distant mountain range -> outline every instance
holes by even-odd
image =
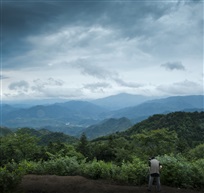
[[[147,101],[152,100],[157,98],[155,97],[139,95],[136,95],[124,93],[121,93],[121,94],[109,96],[104,98],[98,99],[92,101],[90,102],[99,106],[103,106],[105,108],[109,110],[118,110],[123,108],[135,106]]]
[[[2,126],[12,128],[27,127],[39,129],[43,128],[51,130],[65,133],[70,135],[77,136],[84,131],[91,138],[92,138],[127,129],[132,125],[145,119],[154,114],[166,114],[170,112],[181,111],[191,112],[196,111],[204,111],[204,95],[178,96],[156,99],[149,98],[145,96],[124,94],[122,94],[91,101],[71,101],[46,105],[36,105],[29,107],[20,108],[16,105],[2,104],[1,109]]]
[[[143,120],[151,115],[156,114],[166,114],[170,112],[181,111],[191,112],[194,111],[203,111],[204,109],[204,95],[193,95],[191,96],[177,96],[159,99],[158,99],[147,101],[143,103],[136,106],[125,108],[114,112],[110,112],[113,114],[113,117],[118,118],[122,116],[130,119],[134,122],[138,122],[142,120]]]
[[[104,120],[99,123],[95,125],[92,125],[88,127],[80,132],[79,133],[79,137],[84,132],[88,139],[93,139],[99,137],[108,135],[113,133],[118,132],[124,131],[131,127],[133,125],[130,120],[124,117],[119,119],[112,118],[105,120]]]
[[[99,118],[99,114],[103,112],[103,113],[107,111],[101,107],[85,101],[71,101],[64,103],[57,103],[50,105],[39,105],[28,108],[12,108],[12,106],[6,105],[2,105],[2,124],[9,127],[38,127],[36,128],[47,126],[57,127],[66,126],[81,126],[85,127],[96,122]]]

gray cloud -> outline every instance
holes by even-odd
[[[113,87],[109,84],[105,82],[99,82],[97,83],[89,84],[85,84],[84,87],[84,89],[87,89],[91,91],[92,92],[104,92],[104,89]]]
[[[198,94],[203,94],[204,92],[203,85],[201,85],[198,83],[193,81],[185,80],[184,81],[178,82],[172,83],[174,84],[165,85],[161,85],[157,87],[158,90],[168,94],[178,95],[191,94],[197,93]]]
[[[9,87],[10,90],[23,91],[28,91],[29,87],[29,83],[27,81],[21,80],[23,81],[15,82],[10,84]]]
[[[79,60],[74,64],[72,66],[76,68],[80,69],[82,74],[87,75],[100,79],[112,79],[112,77],[117,76],[117,73],[115,73],[111,72],[100,66],[89,64],[87,63],[88,61],[89,60],[81,59]]]
[[[144,85],[141,85],[143,84],[132,82],[127,82],[123,80],[120,78],[118,73],[109,71],[104,68],[100,66],[93,65],[87,64],[86,60],[80,60],[73,66],[80,69],[82,74],[91,76],[96,78],[105,80],[107,79],[113,81],[120,86],[134,88],[138,88]],[[90,86],[95,86],[91,84]]]
[[[68,26],[73,25],[89,25],[97,22],[98,18],[103,14],[106,7],[106,3],[96,2],[92,1],[91,3],[86,2],[60,1],[61,2],[53,1],[28,1],[24,1],[20,2],[13,0],[15,1],[9,2],[2,1],[2,24],[3,28],[2,28],[4,36],[3,41],[3,56],[8,55],[18,55],[22,52],[24,52],[32,49],[32,46],[27,43],[24,39],[28,36],[32,34],[43,34],[49,31],[56,32],[60,28],[66,25]],[[6,57],[2,59],[6,60]]]
[[[116,26],[122,28],[136,24],[142,24],[142,18],[151,16],[156,19],[160,17],[169,10],[171,10],[167,3],[163,3],[161,7],[159,2],[159,4],[153,2],[153,3],[144,0],[143,3],[138,2],[104,1],[59,1],[61,2],[53,1],[26,1],[20,2],[16,1],[8,2],[2,1],[3,15],[3,24],[5,32],[14,34],[19,34],[25,35],[33,30],[34,33],[47,30],[46,27],[49,27],[49,31],[64,25],[65,21],[69,25],[74,23],[77,24],[88,25],[100,22],[103,25]]]
[[[62,27],[67,26],[86,26],[88,27],[100,24],[102,26],[106,28],[113,28],[118,30],[124,37],[134,37],[141,34],[150,33],[150,30],[142,27],[146,18],[150,17],[156,20],[169,10],[172,10],[164,3],[162,7],[158,4],[147,1],[143,1],[143,3],[136,2],[100,1],[59,1],[61,2],[53,1],[28,1],[19,2],[15,0],[11,2],[2,1],[2,22],[4,38],[3,39],[3,56],[18,55],[21,53],[32,49],[32,46],[24,39],[32,34],[44,34],[48,32],[55,32]],[[3,60],[7,60],[8,57],[3,57]]]
[[[125,87],[134,88],[138,88],[144,86],[144,85],[139,83],[133,82],[127,82],[119,78],[114,78],[115,82],[119,85]]]
[[[168,70],[185,70],[185,66],[181,63],[183,62],[168,62],[160,65],[162,66],[160,67],[163,67]]]
[[[29,80],[34,80],[27,85],[21,81],[11,82],[13,80],[2,75],[0,79],[6,79],[4,82],[4,90],[10,92],[11,95],[21,91],[26,94],[25,92],[36,93],[40,96],[55,96],[55,93],[61,93],[62,96],[68,96],[67,92],[79,93],[76,89],[81,89],[89,96],[93,91],[95,97],[97,92],[127,90],[131,92],[148,89],[154,90],[156,86],[165,78],[168,79],[169,85],[160,85],[157,90],[168,92],[171,90],[176,93],[176,89],[188,89],[184,86],[175,83],[169,84],[185,78],[192,82],[200,77],[203,66],[203,57],[201,40],[203,36],[203,8],[199,1],[194,0],[182,1],[151,1],[147,0],[141,1],[118,1],[114,0],[110,1],[103,0],[83,1],[79,0],[73,1],[56,1],[42,0],[34,1],[30,0],[26,1],[10,1],[2,0],[2,27],[3,33],[2,44],[2,58],[3,68],[5,75],[21,80],[22,74]],[[164,69],[172,71],[177,70],[173,81],[171,73],[164,72]],[[64,80],[58,80],[57,77],[61,77]],[[148,88],[148,83],[154,86]],[[40,80],[35,78],[40,76]],[[171,61],[166,63],[163,61]],[[187,72],[183,73],[187,68]],[[52,76],[54,78],[46,78]],[[112,86],[110,90],[108,86]]]
[[[49,78],[45,80],[39,79],[35,79],[33,82],[34,85],[31,88],[31,89],[33,93],[36,97],[51,98],[66,98],[73,99],[77,97],[78,96],[83,96],[83,93],[81,89],[77,88],[66,88],[68,87],[64,86],[64,82],[61,80],[56,79],[52,78]]]
[[[7,79],[10,77],[4,75],[0,75],[0,80]]]
[[[56,92],[56,90],[57,88],[62,86],[63,85],[63,81],[59,80],[55,80],[54,78],[49,78],[46,80],[42,81],[41,79],[37,79],[33,80],[33,82],[29,84],[27,81],[23,80],[16,82],[11,83],[8,87],[11,91],[14,91],[21,95],[27,94],[28,95],[32,93],[32,95],[38,94],[40,93],[44,93],[44,97],[45,96],[49,95],[45,93],[54,93],[51,95],[56,95],[60,93],[61,92]],[[61,91],[62,93],[65,91]],[[61,90],[63,90],[62,88]]]
[[[194,33],[198,30],[187,36],[186,32],[190,33],[188,29],[193,26],[197,28],[202,32],[202,19],[200,23],[197,16],[194,22],[186,24],[188,17],[182,18],[180,23],[175,23],[179,29],[175,34],[175,29],[172,24],[172,20],[180,16],[173,13],[182,6],[177,3],[161,2],[157,3],[143,0],[143,2],[138,1],[129,2],[113,1],[109,2],[105,1],[93,1],[89,2],[85,1],[62,1],[58,2],[40,1],[17,2],[13,1],[11,3],[3,1],[3,22],[2,20],[4,38],[3,39],[3,54],[4,68],[13,68],[33,66],[44,66],[51,54],[63,52],[62,47],[69,49],[79,47],[87,50],[91,47],[86,46],[92,43],[94,47],[104,46],[102,42],[92,41],[93,35],[80,39],[72,35],[72,41],[64,36],[61,40],[57,39],[58,42],[48,47],[51,49],[44,48],[41,44],[41,39],[36,37],[36,44],[43,47],[40,49],[27,40],[33,36],[39,37],[43,34],[46,36],[53,34],[59,33],[59,29],[66,27],[70,30],[72,27],[79,26],[83,27],[87,30],[94,26],[102,26],[103,29],[111,29],[117,33],[118,39],[131,38],[129,39],[137,38],[141,43],[133,47],[139,48],[145,53],[151,53],[155,55],[162,53],[163,55],[176,54],[175,43],[179,43],[178,49],[182,50],[187,49],[188,54],[192,50],[186,44],[195,40],[188,41],[188,36],[199,37]],[[100,39],[100,34],[96,34],[93,39]],[[114,36],[109,37],[105,37],[110,42]],[[77,34],[77,36],[83,37],[84,34]],[[113,52],[114,47],[111,47],[110,52]],[[27,61],[27,58],[33,58],[33,60]],[[100,51],[105,52],[105,49],[100,49]],[[194,6],[195,2],[188,6]],[[12,57],[17,55],[18,58]],[[14,58],[11,62],[10,58]],[[182,39],[180,34],[183,34]],[[49,38],[56,38],[52,36]]]
[[[37,79],[33,80],[34,86],[31,87],[32,90],[38,91],[42,91],[42,90],[46,88],[44,87],[50,87],[51,85],[51,87],[55,86],[53,87],[57,86],[58,87],[63,85],[64,84],[62,80],[54,80],[56,79],[49,77],[51,78],[49,78],[46,80]]]
[[[48,98],[68,98],[72,99],[73,97],[73,99],[78,97],[79,96],[83,97],[84,94],[83,93],[81,89],[77,88],[62,88],[56,87],[58,88],[48,87],[44,87],[43,89],[39,90],[38,95],[41,96]]]

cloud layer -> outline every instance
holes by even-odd
[[[203,37],[203,9],[201,1],[178,1],[168,2],[132,1],[68,1],[48,1],[11,1],[2,1],[2,8],[2,63],[1,67],[2,95],[3,99],[29,98],[47,98],[51,97],[64,98],[95,98],[123,92],[127,92],[136,94],[159,95],[203,94],[203,59],[203,47],[202,43]],[[193,85],[192,89],[188,88]]]

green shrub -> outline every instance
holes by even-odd
[[[60,175],[80,175],[94,179],[103,179],[111,181],[115,181],[123,184],[140,185],[147,183],[148,165],[147,163],[136,157],[132,157],[132,161],[123,161],[121,165],[119,166],[111,162],[105,162],[101,160],[93,160],[88,162],[87,163],[85,159],[81,160],[76,157],[61,157],[46,161],[40,161],[36,162],[24,160],[18,164],[14,162],[8,164],[0,169],[0,184],[1,192],[3,193],[13,189],[19,183],[21,179],[23,174],[38,174],[45,175],[43,174]],[[161,183],[165,185],[187,188],[194,188],[199,189],[204,188],[204,159],[199,159],[193,162],[188,160],[180,155],[172,156],[174,155],[163,155],[156,158],[162,163],[163,167],[161,171]]]
[[[200,188],[204,187],[204,170],[203,172],[204,164],[204,159],[201,159],[194,162],[190,162],[180,155],[174,156],[169,156],[165,155],[158,158],[162,164],[163,166],[161,173],[161,182],[164,184],[171,186],[181,187],[186,188]]]
[[[193,161],[192,168],[192,174],[191,174],[193,181],[194,187],[198,189],[203,188],[204,188],[204,168],[203,170],[204,166],[204,159],[200,159],[198,160],[194,162]]]
[[[18,165],[18,164],[14,162],[6,164],[4,167],[0,167],[0,192],[2,193],[11,192],[21,181],[22,180],[22,176],[25,174],[25,170]]]
[[[76,157],[63,157],[55,160],[51,160],[44,163],[43,166],[47,174],[65,175],[75,175],[79,174],[80,164],[77,159]]]
[[[201,145],[198,145],[194,148],[188,151],[188,154],[185,156],[187,157],[191,160],[204,159],[204,144],[199,144]]]
[[[53,160],[34,162],[29,162],[25,161],[21,163],[25,167],[26,171],[29,175],[31,173],[35,174],[39,174],[44,175],[42,174],[59,175],[63,176],[68,175],[79,175],[80,173],[80,166],[83,162],[83,160],[79,161],[76,157],[71,157],[65,156],[67,157],[63,157],[52,159]]]
[[[118,168],[117,166],[110,162],[107,162],[107,163],[103,161],[102,160],[98,161],[95,159],[94,160],[85,164],[84,165],[81,169],[83,175],[87,177],[89,177],[93,179],[106,179],[110,180],[113,179]]]
[[[139,159],[135,157],[134,157],[132,162],[123,162],[121,166],[118,166],[110,162],[107,163],[103,161],[98,161],[95,159],[91,162],[85,164],[83,170],[83,175],[94,179],[103,179],[116,181],[125,184],[129,184],[140,185],[146,183],[147,165]]]
[[[123,162],[120,168],[120,171],[116,177],[116,180],[122,183],[129,184],[140,185],[146,183],[147,175],[147,168],[148,170],[147,164],[146,164],[139,159],[140,158],[134,157],[132,162]]]
[[[40,161],[37,162],[24,160],[19,163],[19,167],[24,169],[25,170],[25,174],[41,174],[45,173],[42,171],[44,170],[42,166],[42,162]]]

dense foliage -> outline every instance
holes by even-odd
[[[123,184],[141,185],[147,183],[148,167],[148,157],[155,155],[159,159],[163,166],[161,173],[161,182],[166,185],[180,187],[202,189],[204,188],[204,126],[203,122],[204,118],[204,113],[189,113],[177,112],[164,115],[156,115],[134,126],[125,132],[119,133],[89,141],[83,132],[79,140],[71,140],[61,133],[50,133],[45,130],[37,131],[27,128],[20,129],[16,132],[8,133],[6,136],[0,137],[1,142],[0,149],[1,155],[0,166],[0,192],[8,192],[15,188],[21,180],[22,176],[26,174],[34,174],[77,175],[81,175],[89,178],[113,181]]]
[[[9,129],[5,127],[0,127],[0,136],[5,136],[12,133],[13,132]]]
[[[95,125],[92,125],[87,128],[84,130],[83,131],[86,135],[89,140],[97,138],[101,136],[108,135],[115,132],[118,132],[126,130],[126,129],[131,127],[133,125],[130,120],[124,117],[123,117],[119,119],[112,118],[108,119],[106,119],[100,122]],[[82,133],[81,131],[80,135]]]
[[[144,131],[148,131],[166,128],[170,131],[175,131],[177,134],[179,139],[178,150],[181,151],[185,151],[198,145],[204,142],[204,113],[203,111],[201,112],[196,112],[192,113],[184,112],[178,112],[170,113],[166,115],[162,114],[154,115],[143,121],[135,125],[131,128],[120,134],[120,135],[125,136],[132,136],[133,134],[140,133]]]

